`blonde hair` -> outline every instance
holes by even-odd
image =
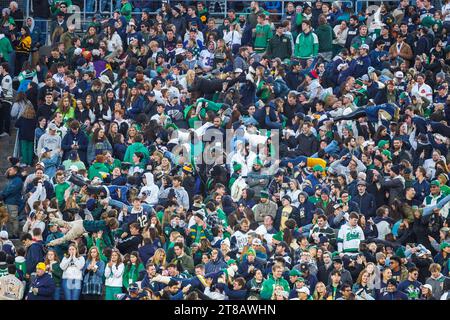
[[[186,81],[187,85],[192,85],[193,81],[194,83],[195,75],[195,71],[191,69],[187,71],[186,76]]]
[[[155,265],[164,266],[165,268],[166,262],[166,253],[164,249],[160,248],[158,248],[155,252],[152,258],[151,257],[151,262],[155,264]],[[161,257],[164,253],[164,257],[162,260]]]

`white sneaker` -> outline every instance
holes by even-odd
[[[7,137],[8,136],[9,138],[10,135],[8,133],[4,132],[1,134],[0,133],[0,137]]]

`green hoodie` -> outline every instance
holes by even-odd
[[[332,42],[334,33],[330,25],[328,24],[323,24],[318,27],[315,31],[318,38],[319,44],[318,52],[329,52],[333,50],[333,46]]]
[[[261,53],[265,51],[268,45],[269,41],[272,37],[273,35],[271,27],[268,23],[263,25],[258,24],[256,27],[255,32],[254,48],[256,53]]]
[[[89,169],[88,174],[89,179],[91,180],[95,177],[97,177],[103,180],[104,178],[104,176],[102,176],[102,173],[109,173],[109,170],[107,166],[103,163],[99,162],[96,162],[92,164]]]
[[[6,62],[9,62],[10,58],[10,54],[14,51],[12,47],[11,43],[9,39],[3,35],[0,38],[0,54]]]
[[[318,54],[319,43],[317,35],[312,31],[306,34],[303,32],[298,35],[296,39],[294,51],[294,57],[302,59],[307,59],[316,57]]]
[[[123,4],[120,11],[121,13],[125,18],[127,22],[129,22],[132,16],[132,6],[130,2],[128,2]]]
[[[137,152],[142,152],[144,155],[144,162],[147,163],[150,156],[149,153],[148,149],[141,143],[139,142],[135,142],[127,148],[124,158],[124,162],[126,162],[133,163],[132,159],[134,154]]]
[[[269,274],[268,279],[263,282],[261,291],[260,295],[262,300],[270,300],[272,296],[273,292],[275,286],[282,286],[285,291],[289,292],[290,288],[289,284],[285,279],[281,277],[280,279],[276,280],[274,279],[272,274]]]

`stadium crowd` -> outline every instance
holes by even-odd
[[[34,1],[33,15],[25,18],[14,1],[3,10],[0,25],[1,143],[9,141],[13,125],[18,129],[14,154],[8,155],[7,184],[0,192],[0,299],[55,300],[228,300],[450,300],[450,193],[448,155],[450,132],[450,3],[401,0],[391,7],[383,3],[375,13],[362,11],[356,14],[342,2],[288,2],[282,16],[272,15],[262,2],[251,2],[248,14],[239,14],[231,7],[222,22],[209,15],[210,4],[198,3],[117,0],[112,18],[93,13],[89,26],[80,31],[68,12],[72,0]],[[88,12],[105,5],[106,1],[88,1]],[[158,8],[157,14],[150,14],[147,6],[133,7],[141,2]]]

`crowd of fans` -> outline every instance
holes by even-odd
[[[197,300],[450,300],[450,194],[448,152],[450,133],[450,41],[450,4],[417,0],[415,5],[403,0],[390,7],[382,3],[378,11],[355,13],[341,2],[288,2],[282,16],[273,15],[261,3],[251,2],[247,15],[230,8],[222,22],[209,15],[210,3],[150,3],[137,8],[128,0],[116,2],[112,18],[94,14],[88,27],[80,31],[70,18],[71,0],[33,1],[33,16],[24,17],[14,2],[2,11],[0,35],[1,80],[0,143],[11,141],[12,125],[17,128],[15,152],[8,156],[7,183],[0,193],[0,299],[87,300]],[[107,3],[87,1],[89,13]]]

